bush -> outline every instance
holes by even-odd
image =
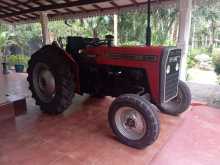
[[[121,43],[120,46],[134,46],[141,45],[141,43],[136,41],[129,41],[127,42]]]
[[[187,59],[187,67],[189,68],[193,68],[196,64],[195,56],[189,55]]]
[[[220,74],[220,48],[217,49],[217,48],[213,50],[213,59],[215,70],[215,71],[219,76]]]
[[[197,64],[197,60],[195,58],[196,55],[202,54],[206,53],[204,54],[209,54],[208,51],[208,49],[206,48],[193,48],[195,49],[190,49],[189,52],[188,59],[187,57],[187,62],[188,68],[192,68]]]
[[[9,56],[8,56],[7,60],[10,66],[13,66],[17,64],[22,64],[26,66],[24,67],[26,67],[30,58],[29,56],[23,55],[11,55]]]

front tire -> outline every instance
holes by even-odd
[[[131,94],[125,94],[115,99],[110,108],[108,116],[109,122],[112,129],[115,134],[121,142],[129,146],[140,149],[144,148],[147,146],[151,144],[158,138],[160,127],[159,116],[158,118],[157,113],[154,106],[148,101],[141,97],[137,95]]]
[[[173,99],[166,103],[162,103],[160,107],[161,111],[167,114],[174,115],[178,115],[182,113],[188,109],[191,103],[191,93],[189,88],[185,82],[181,81],[179,81],[178,92],[177,97]]]
[[[32,97],[36,100],[36,104],[39,105],[41,110],[49,114],[58,114],[64,112],[72,102],[72,98],[74,97],[74,78],[71,69],[70,64],[58,53],[61,53],[59,48],[55,48],[51,46],[46,46],[33,55],[32,56],[29,62],[29,66],[27,70],[28,74],[29,89],[30,89],[32,93]],[[54,49],[58,49],[58,50],[53,51]]]

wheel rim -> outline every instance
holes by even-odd
[[[33,80],[34,88],[36,93],[40,99],[42,101],[46,103],[50,102],[55,96],[56,87],[55,80],[55,79],[52,72],[51,72],[49,68],[46,64],[42,63],[37,63],[35,66],[33,73]]]
[[[142,114],[133,108],[129,107],[121,107],[123,108],[119,108],[115,115],[115,120],[116,126],[119,132],[125,137],[131,140],[139,140],[146,134],[147,126]]]

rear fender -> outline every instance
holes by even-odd
[[[55,55],[62,56],[64,60],[65,60],[70,64],[72,73],[73,73],[74,77],[75,86],[76,88],[75,87],[75,92],[80,93],[80,89],[79,76],[79,70],[78,65],[75,61],[70,54],[63,49],[56,45],[52,45],[54,44],[50,45],[47,45],[42,48],[43,49],[47,49],[47,51],[52,52],[57,52],[53,54]]]

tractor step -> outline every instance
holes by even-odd
[[[15,118],[16,117],[26,113],[27,108],[26,107],[26,101],[25,97],[18,96],[16,95],[12,95],[14,96],[2,97],[0,100],[0,122],[6,121],[9,120],[14,120]]]

